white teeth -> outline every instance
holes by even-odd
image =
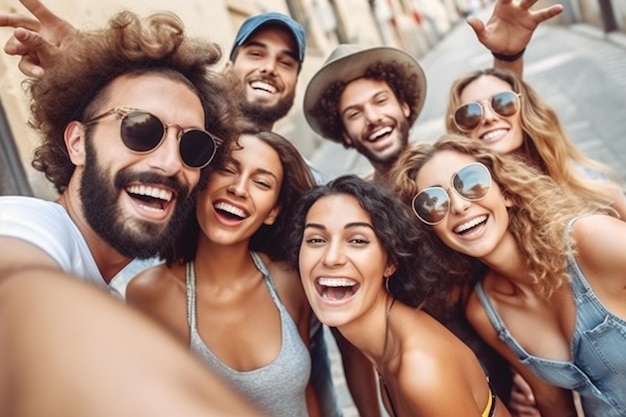
[[[471,220],[456,227],[454,230],[455,233],[461,233],[485,221],[486,221],[487,217],[486,215],[482,215]]]
[[[173,193],[170,191],[155,187],[143,185],[132,185],[126,189],[131,194],[146,196],[162,200],[168,202],[172,199]]]
[[[227,212],[230,214],[234,215],[243,219],[247,217],[244,211],[232,205],[225,202],[220,202],[214,205],[215,209]]]
[[[275,87],[265,82],[259,81],[255,81],[251,83],[250,82],[250,86],[255,89],[260,89],[268,92],[273,94],[277,91]]]
[[[351,287],[357,285],[355,284],[357,283],[352,280],[341,278],[321,278],[317,281],[319,285],[327,287]]]
[[[505,135],[508,131],[507,129],[496,129],[498,130],[491,131],[481,136],[481,139],[487,141],[491,141],[499,138]]]
[[[368,137],[368,140],[372,141],[377,139],[378,138],[391,132],[393,128],[389,127],[385,127],[379,130],[378,130]]]

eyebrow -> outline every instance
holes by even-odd
[[[271,171],[268,170],[263,168],[258,168],[254,170],[254,174],[259,174],[272,176],[277,182],[278,180],[278,176]],[[230,156],[225,161],[225,165],[230,163],[234,165],[238,168],[240,169],[241,165],[240,161]]]
[[[358,227],[365,227],[369,228],[373,231],[374,230],[373,226],[369,223],[363,222],[350,222],[352,223],[347,223],[344,227],[344,229],[348,229]],[[322,230],[326,230],[326,227],[324,225],[317,223],[306,223],[304,227],[305,229],[308,228],[312,228]]]
[[[266,50],[268,50],[269,49],[266,43],[260,42],[255,40],[251,40],[241,46],[244,47],[260,47]],[[295,60],[298,61],[298,57],[296,55],[295,51],[293,51],[289,49],[283,49],[280,52],[281,54],[285,54],[289,56]]]
[[[367,101],[371,101],[376,99],[381,95],[385,94],[389,94],[391,92],[388,90],[382,89],[377,92],[371,96],[369,98]],[[341,112],[341,115],[344,116],[346,112],[351,111],[349,110],[361,108],[364,106],[360,104],[355,104],[347,107]]]

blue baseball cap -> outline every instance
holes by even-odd
[[[306,37],[304,29],[301,24],[296,21],[286,14],[275,12],[267,12],[248,17],[241,25],[235,39],[230,55],[232,61],[236,48],[244,44],[255,31],[265,25],[270,24],[275,24],[283,26],[292,34],[297,46],[297,57],[300,63],[303,61],[306,47]]]

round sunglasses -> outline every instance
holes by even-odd
[[[461,131],[468,132],[474,130],[480,124],[484,117],[485,112],[483,106],[480,102],[470,102],[460,106],[456,109],[452,118],[457,128]],[[521,94],[510,91],[505,91],[493,95],[487,99],[488,104],[491,110],[500,116],[505,117],[511,116],[519,110],[520,106],[520,102],[519,98]]]
[[[469,201],[478,201],[483,199],[490,190],[492,181],[490,172],[486,166],[477,162],[466,165],[453,174],[451,181],[452,188],[462,198]],[[450,208],[450,198],[448,192],[442,187],[436,186],[426,188],[418,193],[412,200],[412,208],[414,213],[423,223],[433,226],[442,222],[448,213]]]
[[[157,149],[165,139],[168,127],[174,126],[178,128],[179,152],[182,162],[189,168],[199,169],[207,166],[216,154],[217,144],[213,136],[206,131],[198,129],[184,129],[177,125],[164,123],[156,116],[148,112],[138,109],[117,107],[94,117],[83,123],[86,126],[94,123],[110,115],[116,114],[121,117],[120,134],[122,141],[127,148],[137,153],[148,153]]]

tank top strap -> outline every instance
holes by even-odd
[[[272,279],[266,266],[258,253],[250,250],[250,254],[254,263],[257,268],[262,274],[267,287],[272,298],[276,305],[282,305],[281,301],[274,283]]]
[[[570,284],[574,293],[575,297],[578,297],[585,293],[592,291],[577,261],[573,246],[574,244],[571,232],[575,222],[583,216],[578,216],[569,220],[565,228],[564,235],[567,253],[568,265],[570,276]]]
[[[196,329],[196,306],[195,271],[193,261],[188,261],[185,266],[186,284],[187,315],[188,324],[190,329]]]
[[[499,339],[503,341],[516,353],[519,358],[524,358],[528,356],[527,354],[510,334],[503,321],[491,302],[484,288],[482,281],[478,281],[475,286],[475,291],[492,325],[496,331]]]

